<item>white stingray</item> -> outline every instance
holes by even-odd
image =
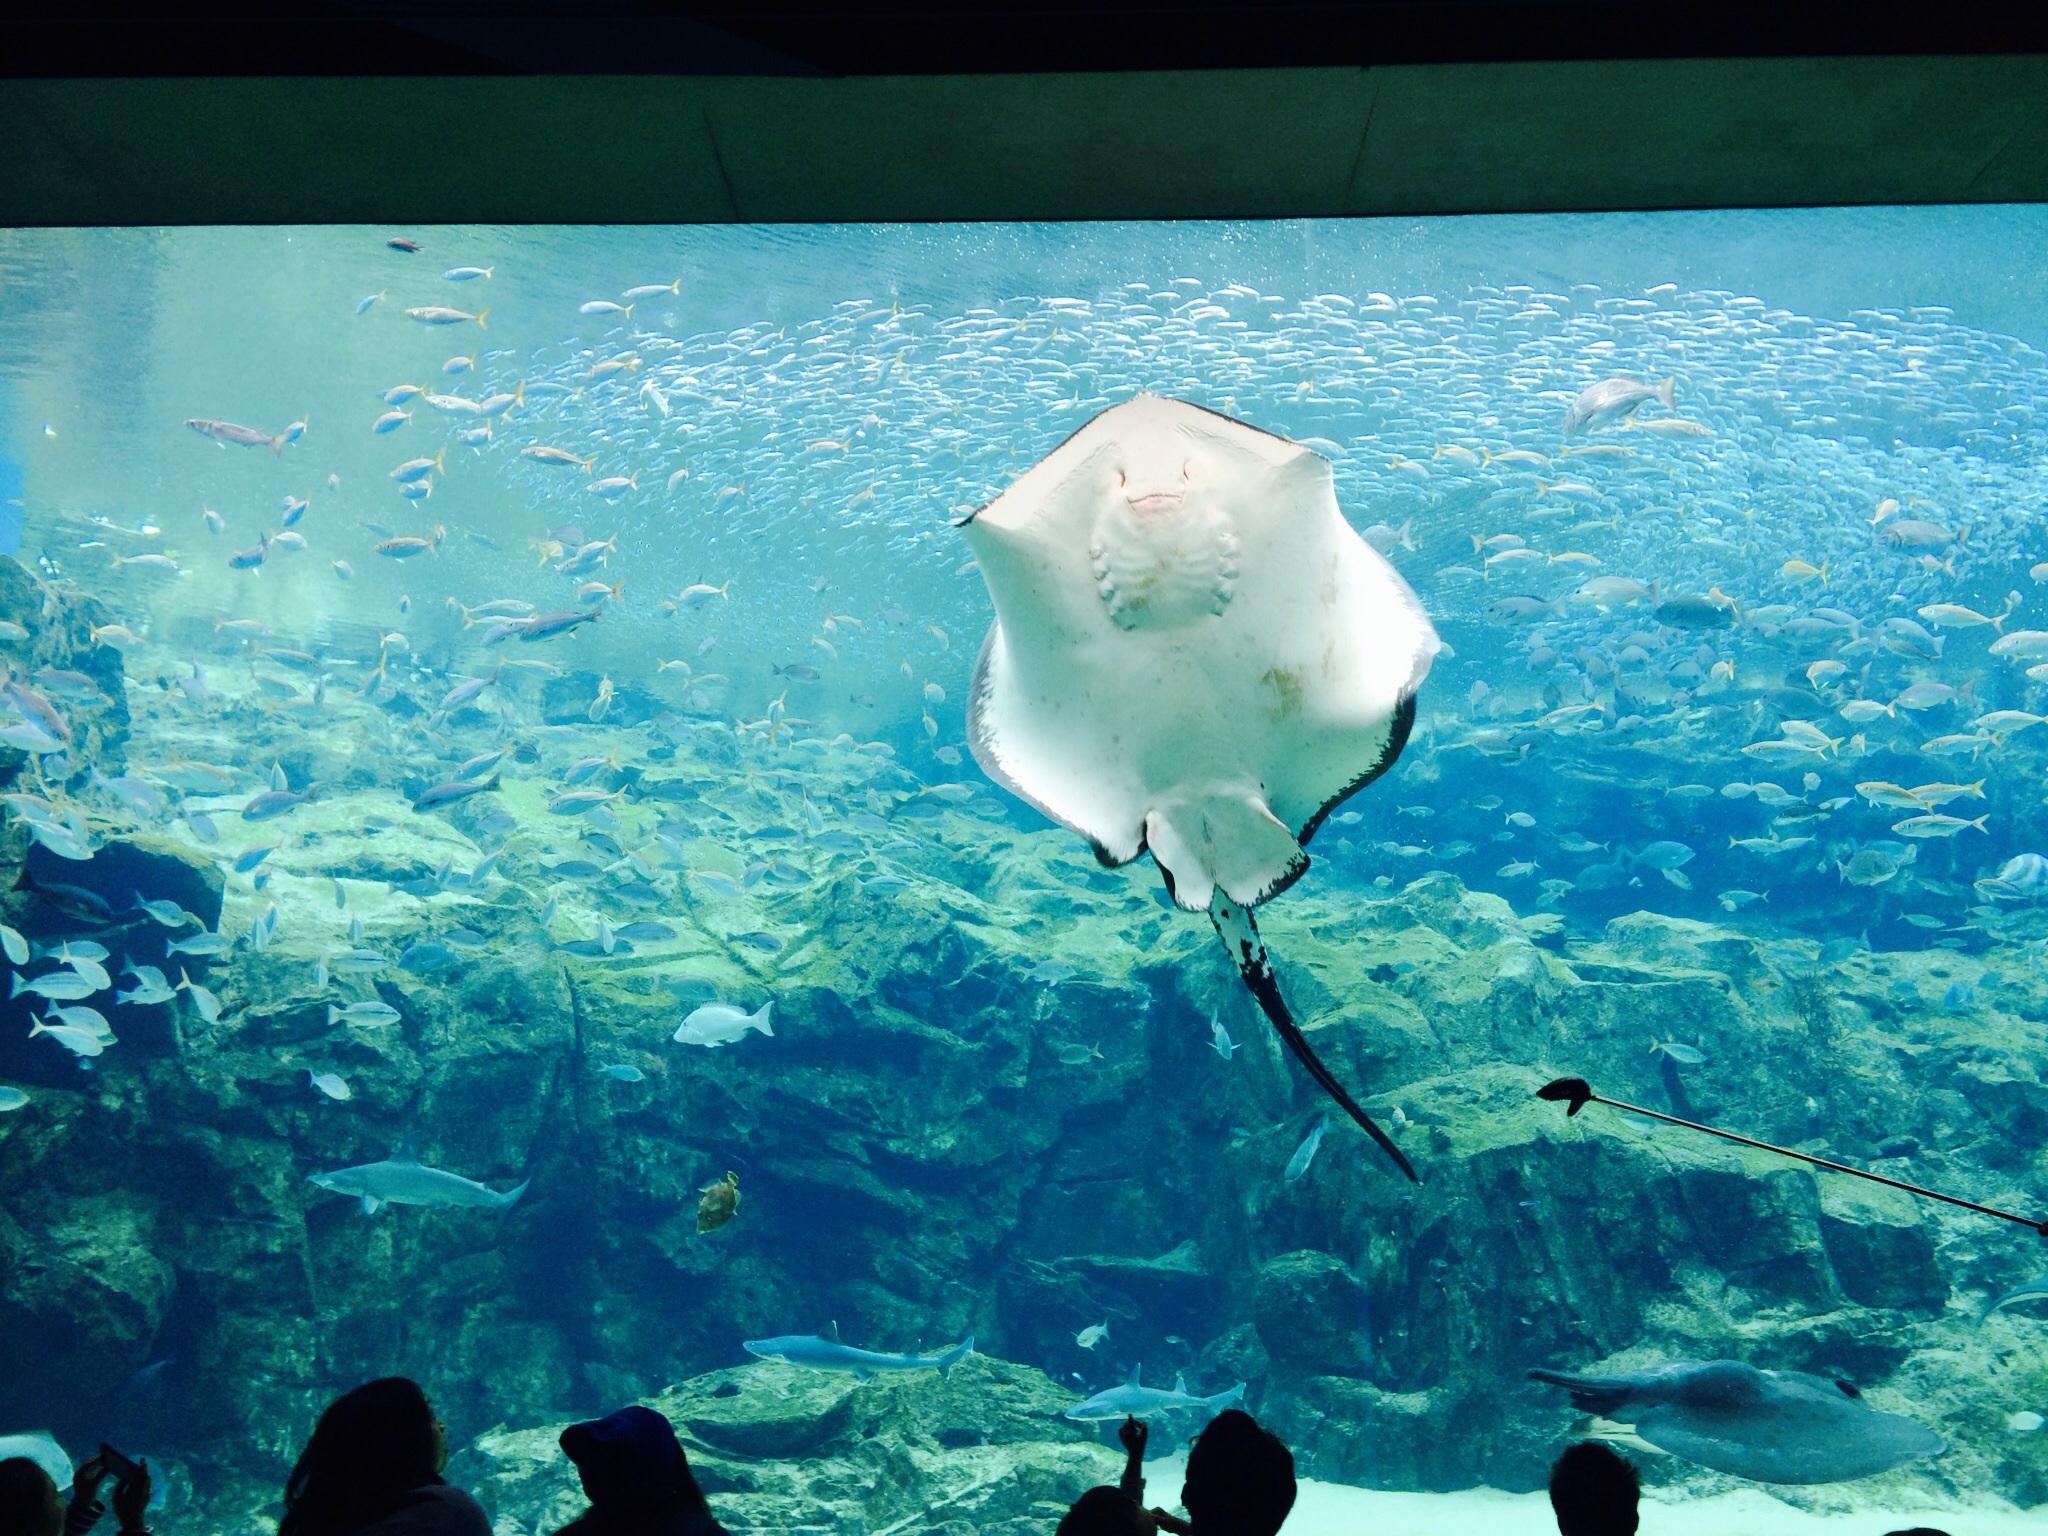
[[[1419,603],[1396,571],[1347,524],[1336,502],[1329,463],[1306,447],[1186,402],[1142,394],[1093,418],[962,525],[997,610],[975,668],[968,706],[969,745],[987,774],[1052,818],[1087,837],[1102,863],[1118,866],[1149,850],[1179,906],[1209,912],[1255,998],[1311,1073],[1413,1178],[1405,1159],[1327,1072],[1286,1011],[1248,909],[1287,888],[1308,866],[1303,845],[1332,807],[1388,768],[1403,747],[1438,639]]]

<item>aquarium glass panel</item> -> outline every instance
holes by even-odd
[[[103,1442],[147,1463],[158,1530],[269,1531],[322,1407],[372,1377],[412,1377],[445,1427],[446,1472],[503,1532],[553,1533],[586,1507],[562,1431],[634,1403],[667,1415],[715,1517],[732,1532],[1049,1532],[1086,1489],[1119,1481],[1127,1421],[1145,1424],[1143,1502],[1222,1530],[1203,1477],[1256,1485],[1241,1408],[1288,1447],[1298,1485],[1288,1533],[1554,1531],[1546,1483],[1567,1445],[1603,1444],[1637,1469],[1648,1531],[2022,1531],[2048,1505],[2048,811],[2048,213],[1993,207],[1183,224],[0,231],[0,1453],[40,1459],[64,1486]]]

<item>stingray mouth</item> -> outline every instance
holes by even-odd
[[[1178,511],[1182,505],[1191,479],[1192,464],[1190,460],[1181,464],[1177,484],[1170,474],[1161,475],[1155,470],[1149,475],[1151,485],[1134,487],[1128,472],[1119,468],[1115,475],[1116,487],[1122,494],[1131,511],[1141,516],[1158,517]]]
[[[1127,495],[1126,500],[1132,511],[1142,516],[1158,516],[1178,510],[1185,499],[1183,492],[1154,491],[1138,495]]]

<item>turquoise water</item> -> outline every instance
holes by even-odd
[[[1089,1435],[1062,1407],[1126,1379],[1244,1397],[1319,1479],[1399,1490],[1530,1489],[1580,1420],[1529,1368],[1588,1374],[1715,1358],[1857,1381],[1870,1407],[1928,1425],[1946,1449],[1815,1491],[1645,1451],[1645,1480],[1673,1498],[1749,1485],[1838,1512],[2048,1500],[2041,1304],[1985,1308],[2048,1267],[2026,1227],[1865,1187],[1601,1108],[1570,1120],[1531,1096],[1550,1077],[2039,1219],[2046,1213],[2041,790],[2048,614],[2048,215],[1993,208],[1163,226],[581,229],[373,229],[16,231],[0,236],[0,475],[28,577],[10,578],[9,882],[25,977],[85,975],[82,996],[11,1000],[0,1026],[0,1209],[30,1262],[0,1284],[0,1424],[87,1447],[110,1425],[178,1470],[177,1496],[227,1526],[261,1509],[321,1400],[364,1376],[406,1368],[437,1396],[467,1476],[527,1530],[541,1506],[503,1437],[670,1390],[695,1403],[735,1530],[798,1520],[757,1463],[841,1455],[840,1397],[778,1440],[813,1373],[748,1361],[744,1342],[840,1327],[849,1345],[932,1356],[972,1334],[962,1369],[891,1377],[883,1427],[939,1457],[841,1529],[912,1519],[972,1443],[1087,1481]],[[965,712],[991,599],[957,526],[1093,417],[1143,390],[1193,401],[1323,455],[1343,517],[1409,584],[1441,640],[1404,753],[1315,833],[1310,873],[1259,911],[1294,1016],[1423,1178],[1410,1187],[1285,1054],[1197,914],[1175,912],[1149,859],[1114,872],[977,768]],[[1050,1486],[992,1473],[981,1525],[1043,1523]],[[1568,436],[1573,400],[1610,377],[1672,390]],[[469,1183],[355,1173],[399,1151]],[[1020,1394],[978,1421],[971,1370]],[[696,1231],[730,1170],[738,1206]]]

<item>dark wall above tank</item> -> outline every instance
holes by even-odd
[[[355,4],[289,20],[214,6],[203,19],[118,17],[72,8],[8,26],[0,53],[0,140],[11,148],[0,190],[0,224],[638,222],[1249,217],[2044,200],[2048,188],[2048,16],[2013,8],[1930,18],[1924,7],[1740,4],[1711,8],[1454,0],[1443,3],[890,7],[865,12],[774,4],[731,15],[701,6],[575,17],[444,3],[430,16],[400,4]]]

